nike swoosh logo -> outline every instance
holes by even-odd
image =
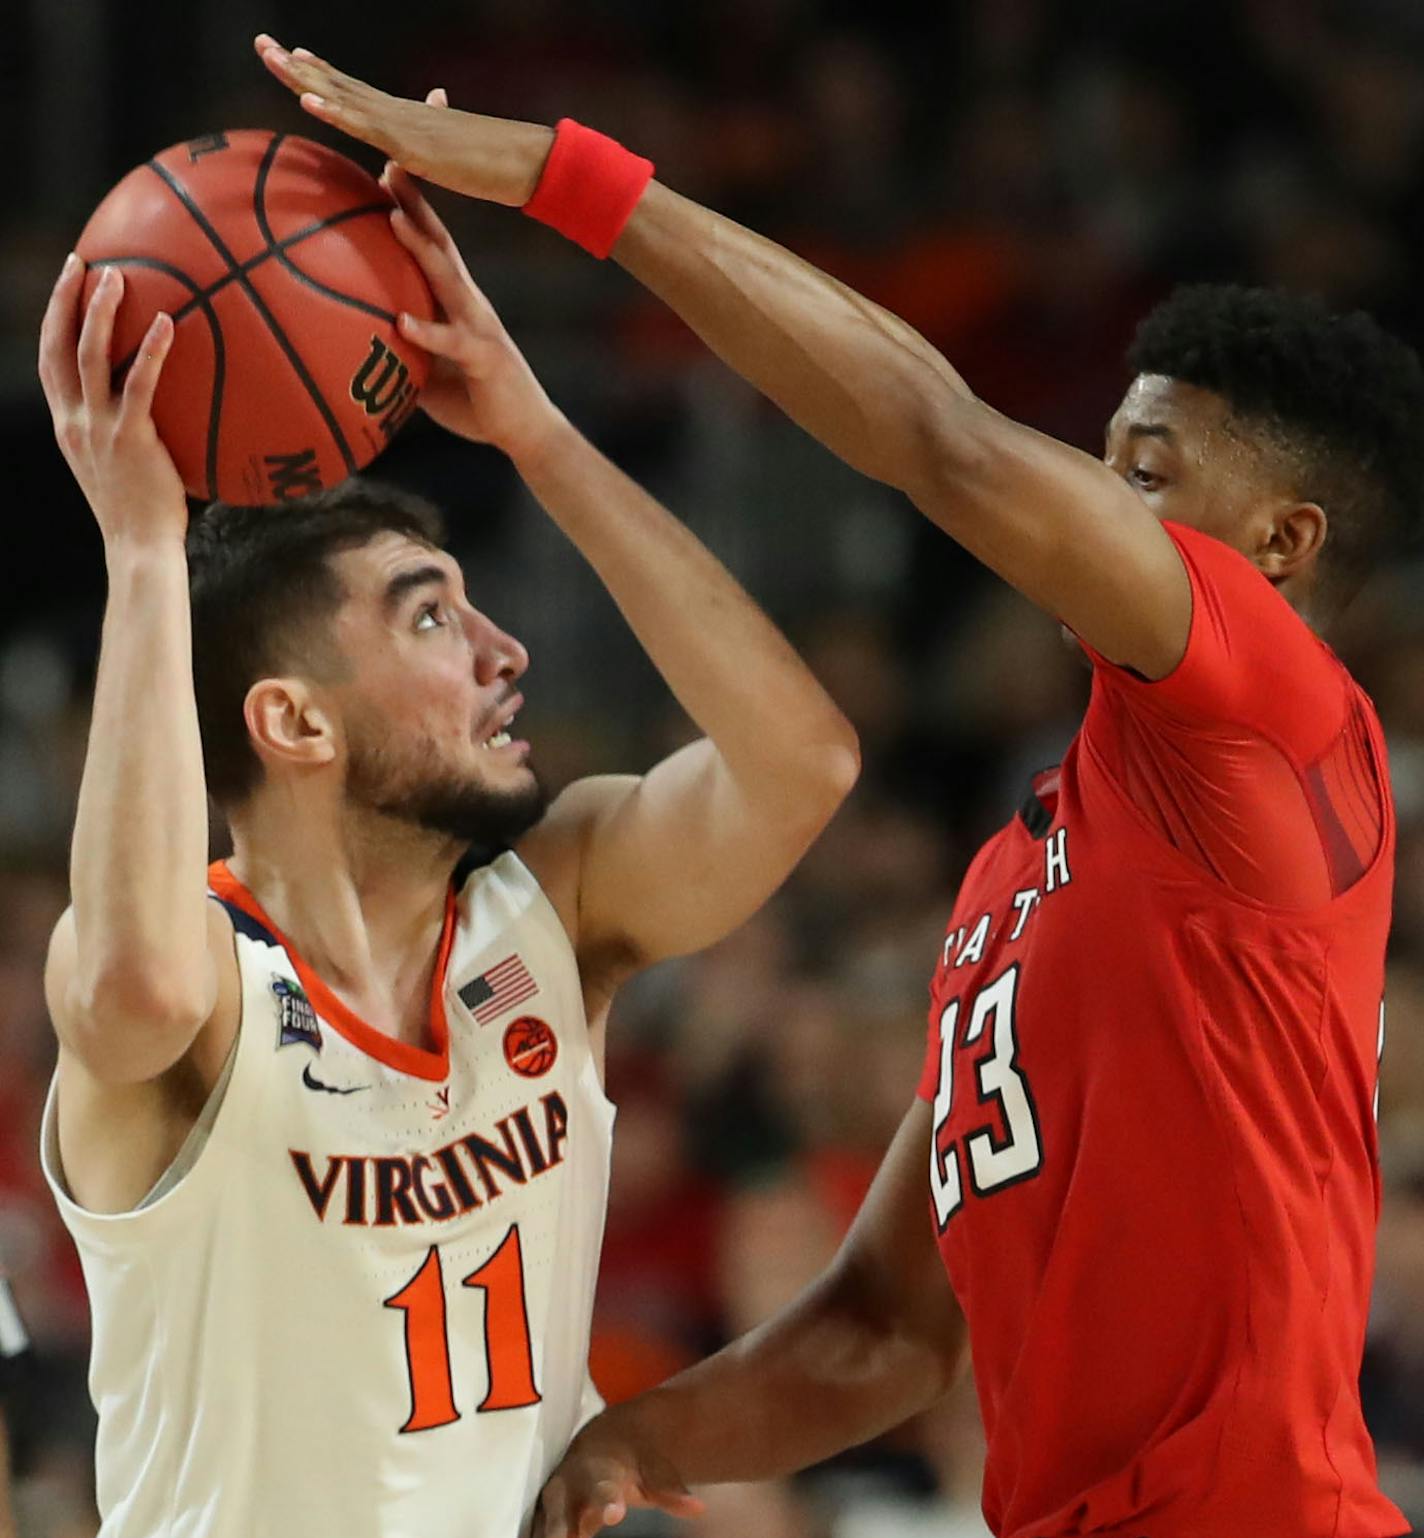
[[[347,1095],[369,1089],[369,1085],[359,1085],[348,1087],[339,1087],[326,1084],[316,1079],[311,1073],[310,1066],[308,1065],[303,1069],[302,1082],[307,1088],[332,1094]]]

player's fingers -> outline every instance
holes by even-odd
[[[109,265],[104,270],[89,303],[82,326],[77,352],[79,374],[84,403],[91,413],[109,407],[112,398],[111,349],[114,319],[123,291],[123,276],[118,268]]]
[[[266,68],[280,81],[291,89],[300,91],[303,87],[300,68],[294,65],[291,52],[266,33],[257,35],[254,45],[259,57]]]
[[[335,65],[304,48],[293,48],[288,65],[298,79],[306,83],[306,88],[354,108],[377,101],[384,95],[366,82],[339,69]]]
[[[529,1538],[569,1538],[567,1487],[562,1479],[556,1476],[548,1481],[540,1495]]]
[[[627,1515],[628,1507],[626,1499],[610,1481],[602,1481],[594,1486],[580,1514],[579,1529],[579,1538],[590,1538],[604,1528],[619,1525]]]
[[[671,1515],[682,1518],[696,1518],[705,1514],[705,1502],[694,1496],[681,1484],[669,1488],[649,1489],[645,1493],[651,1504]]]
[[[491,314],[488,302],[472,281],[453,243],[442,242],[429,234],[401,207],[391,213],[392,228],[397,237],[419,264],[439,305],[450,318],[471,323],[487,323]]]
[[[437,358],[447,359],[463,373],[476,366],[477,360],[473,353],[473,340],[468,328],[447,322],[429,320],[402,312],[398,318],[398,327],[403,336]]]
[[[492,305],[471,274],[453,237],[430,205],[419,193],[408,174],[398,167],[386,183],[392,195],[416,200],[408,205],[403,203],[392,217],[393,229],[427,272],[433,290],[448,313],[485,327],[496,322],[497,317]],[[416,240],[406,241],[405,232],[413,230]],[[421,249],[428,253],[429,261],[422,260]],[[439,268],[439,277],[432,276],[432,268]]]
[[[385,148],[378,117],[365,109],[381,95],[354,77],[348,76],[306,49],[299,48],[288,51],[265,33],[256,40],[257,49],[264,64],[275,77],[298,96],[301,107],[311,115],[343,131]]]
[[[401,209],[420,232],[440,248],[463,275],[463,266],[455,242],[449,231],[408,172],[394,162],[388,162],[381,181]]]
[[[70,252],[50,296],[40,328],[39,373],[46,398],[52,410],[72,410],[80,404],[81,390],[76,353],[80,322],[79,309],[85,266],[76,253]]]
[[[167,312],[159,312],[149,326],[124,385],[120,419],[126,422],[149,417],[156,388],[173,340],[175,326]]]

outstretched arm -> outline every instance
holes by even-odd
[[[174,331],[168,315],[156,317],[120,392],[111,383],[110,341],[124,280],[118,267],[106,268],[86,308],[83,304],[84,264],[71,254],[53,292],[42,326],[39,369],[59,444],[103,534],[109,585],[90,730],[71,851],[72,907],[60,921],[51,944],[46,981],[66,1085],[62,1115],[68,1128],[76,1106],[95,1084],[135,1085],[156,1079],[188,1050],[216,1007],[221,942],[206,894],[207,806],[192,676],[184,490],[153,424],[150,405]]]
[[[643,195],[612,255],[675,310],[715,352],[833,451],[865,473],[905,491],[937,525],[1107,657],[1155,679],[1171,671],[1185,651],[1191,614],[1189,581],[1171,541],[1140,498],[1094,458],[1009,420],[977,400],[948,362],[907,324],[766,239],[654,182]],[[382,148],[410,171],[475,197],[521,207],[534,191],[551,143],[550,129],[464,113],[441,113],[387,96],[301,51],[289,55],[265,35],[257,44],[264,61],[317,117]]]
[[[398,235],[421,264],[446,318],[440,322],[401,321],[406,335],[442,360],[423,404],[447,428],[502,447],[545,510],[594,568],[673,693],[705,735],[641,776],[599,777],[570,786],[521,848],[544,878],[540,861],[577,859],[576,940],[586,972],[608,981],[661,957],[701,948],[731,931],[774,892],[850,790],[859,768],[855,732],[782,635],[720,564],[681,523],[585,440],[551,404],[466,269],[449,234],[406,176],[391,170],[386,183],[401,206],[393,216]]]
[[[964,1322],[935,1248],[927,1204],[927,1159],[930,1142],[930,1106],[918,1100],[901,1125],[852,1229],[828,1270],[790,1307],[722,1352],[633,1400],[604,1412],[577,1437],[543,1491],[534,1538],[584,1538],[621,1519],[629,1507],[654,1505],[679,1515],[691,1512],[688,1485],[768,1479],[794,1472],[896,1426],[943,1397],[960,1367],[966,1336]]]

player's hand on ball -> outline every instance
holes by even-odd
[[[605,1426],[606,1412],[578,1435],[542,1490],[531,1531],[531,1538],[587,1538],[621,1522],[632,1508],[655,1508],[677,1517],[697,1517],[705,1510],[703,1502],[691,1495],[673,1468],[663,1459],[639,1455]]]
[[[533,450],[563,419],[504,328],[493,307],[474,282],[451,235],[407,174],[391,163],[381,179],[396,203],[391,222],[398,238],[422,268],[443,317],[430,322],[404,313],[399,318],[401,334],[431,354],[435,365],[420,400],[424,410],[443,427],[473,441],[492,443],[516,459]]]
[[[187,507],[182,483],[170,454],[159,438],[151,415],[152,400],[175,333],[171,316],[160,312],[149,327],[120,391],[115,391],[112,378],[111,349],[114,321],[125,285],[119,268],[106,267],[86,309],[82,303],[85,263],[71,253],[54,288],[40,330],[39,373],[61,451],[89,503],[107,541],[183,537],[187,523]]]
[[[288,51],[265,32],[256,36],[254,48],[269,71],[299,98],[301,107],[314,117],[377,148],[412,173],[466,195],[511,206],[522,206],[532,195],[554,137],[548,127],[460,112],[435,110],[429,98],[423,103],[392,96],[344,73],[304,48]]]

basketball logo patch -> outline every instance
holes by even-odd
[[[303,1042],[319,1053],[322,1049],[322,1039],[317,1015],[300,984],[275,972],[271,977],[270,988],[278,1006],[278,1048]]]
[[[503,1039],[503,1048],[507,1063],[512,1070],[527,1078],[540,1077],[549,1071],[557,1057],[557,1041],[550,1027],[538,1017],[527,1016],[518,1018],[506,1029]]]

